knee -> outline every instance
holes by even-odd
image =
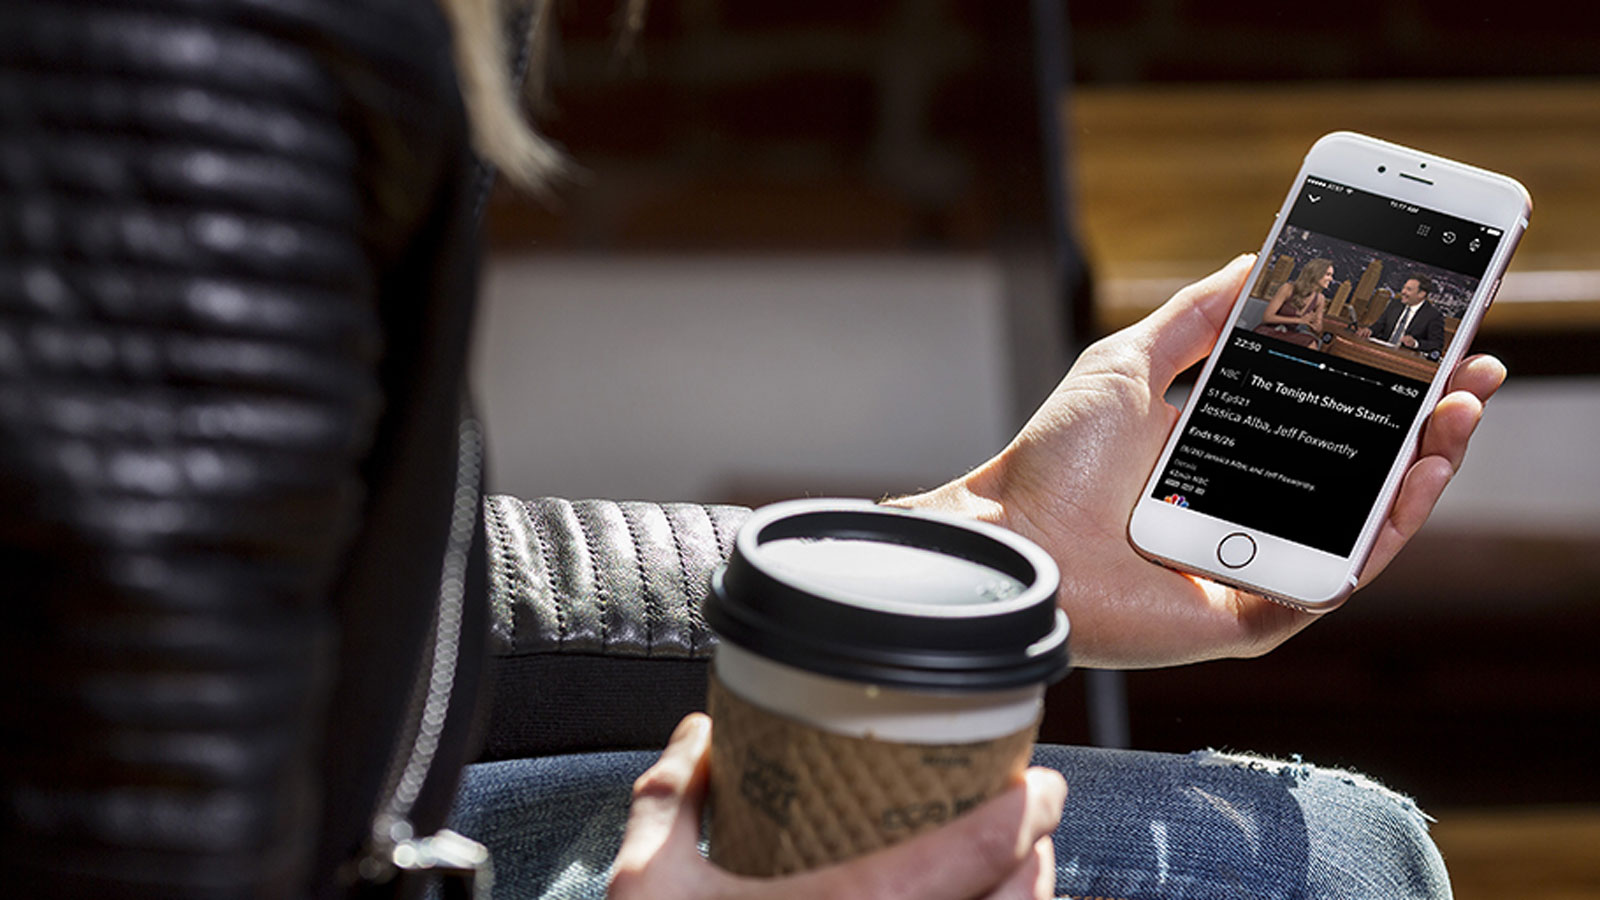
[[[1222,762],[1262,771],[1285,779],[1304,819],[1307,837],[1306,896],[1314,898],[1450,898],[1451,892],[1443,860],[1429,833],[1430,818],[1411,799],[1360,773],[1293,762],[1209,754],[1211,763]]]
[[[1336,771],[1321,771],[1326,784],[1317,789],[1323,800],[1318,815],[1325,819],[1320,830],[1329,837],[1324,843],[1322,865],[1313,867],[1314,874],[1331,884],[1327,896],[1381,896],[1395,898],[1448,898],[1452,894],[1443,860],[1429,833],[1429,819],[1412,800],[1362,776]],[[1330,888],[1334,880],[1344,881],[1336,894]],[[1356,886],[1349,885],[1349,872],[1357,875]]]

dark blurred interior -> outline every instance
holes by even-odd
[[[1477,345],[1501,354],[1526,390],[1592,400],[1600,355],[1600,6],[1545,2],[1485,4],[1439,0],[1355,0],[1335,6],[1262,1],[1078,0],[1064,8],[1047,2],[655,0],[629,54],[619,54],[617,10],[605,4],[564,3],[541,122],[578,164],[555,204],[502,191],[491,208],[491,243],[497,259],[627,257],[982,256],[1039,275],[1005,299],[1011,337],[1028,332],[1036,344],[1012,343],[1010,422],[1033,405],[1073,349],[1153,305],[1147,286],[1196,276],[1257,244],[1302,152],[1320,132],[1350,127],[1510,172],[1531,188],[1537,213],[1512,272],[1528,274],[1517,297],[1510,280]],[[1349,604],[1266,658],[1127,675],[1128,737],[1141,749],[1233,748],[1363,769],[1434,807],[1600,802],[1600,652],[1600,510],[1583,509],[1542,520],[1535,514],[1501,517],[1482,504],[1430,527],[1384,576]],[[735,476],[702,499],[753,502],[799,493],[883,493],[916,484],[863,484],[853,476]],[[1054,689],[1047,739],[1091,740],[1082,672]],[[1579,430],[1561,458],[1573,461],[1567,497],[1595,498],[1594,448]],[[1515,486],[1535,465],[1513,435],[1487,475]],[[1560,398],[1538,407],[1534,428],[1566,417]]]

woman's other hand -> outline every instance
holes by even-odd
[[[707,791],[711,720],[698,712],[681,721],[659,761],[636,780],[630,820],[614,868],[609,896],[614,900],[778,900],[785,898],[874,898],[878,900],[968,900],[972,898],[1052,898],[1055,866],[1050,836],[1060,819],[1067,788],[1058,772],[1031,768],[1012,788],[940,828],[878,852],[807,873],[768,879],[735,876],[711,864],[698,851],[701,815]]]

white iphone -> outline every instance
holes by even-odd
[[[1528,191],[1511,178],[1355,133],[1337,132],[1319,139],[1307,155],[1244,288],[1131,515],[1129,537],[1137,551],[1160,563],[1261,594],[1308,611],[1332,610],[1352,591],[1414,452],[1423,423],[1436,404],[1489,304],[1532,211]]]

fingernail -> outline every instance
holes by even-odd
[[[1059,772],[1049,769],[1034,767],[1027,770],[1025,774],[1030,792],[1037,792],[1042,796],[1050,800],[1052,805],[1058,808],[1063,804],[1068,792],[1068,787],[1064,778]]]
[[[686,741],[699,742],[703,741],[711,725],[709,717],[702,713],[692,713],[680,721],[671,738],[672,742]]]

